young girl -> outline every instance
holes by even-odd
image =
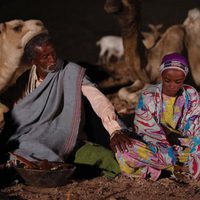
[[[130,176],[139,176],[145,178],[149,177],[153,180],[157,180],[164,169],[174,172],[177,167],[184,169],[195,179],[199,179],[200,175],[200,102],[198,92],[191,86],[183,84],[188,72],[188,62],[184,57],[177,53],[174,53],[164,56],[160,68],[162,80],[161,84],[152,85],[141,94],[135,114],[134,124],[135,134],[138,139],[131,139],[132,146],[127,146],[127,151],[117,151],[116,156],[122,172]]]

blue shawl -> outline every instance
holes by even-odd
[[[10,112],[16,128],[9,141],[17,141],[19,144],[18,148],[13,152],[30,160],[34,160],[34,158],[42,159],[46,159],[50,161],[59,161],[63,160],[63,157],[69,154],[73,149],[75,145],[80,126],[81,114],[81,104],[82,100],[81,87],[85,79],[86,85],[88,80],[85,78],[85,70],[76,64],[71,62],[64,66],[63,62],[59,71],[53,73],[49,73],[42,83],[32,92],[18,102]]]

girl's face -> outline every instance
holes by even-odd
[[[164,71],[163,72],[161,76],[162,78],[163,93],[168,96],[172,96],[170,97],[176,96],[177,93],[182,86],[184,82],[185,78],[185,74],[181,71],[177,69],[168,69]]]

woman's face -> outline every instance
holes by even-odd
[[[162,78],[163,93],[168,96],[176,96],[177,93],[182,86],[184,82],[185,78],[185,73],[177,69],[168,69],[164,71],[163,72],[161,76]]]

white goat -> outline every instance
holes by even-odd
[[[110,36],[104,36],[98,41],[96,43],[97,46],[100,46],[100,51],[99,56],[98,63],[105,64],[109,63],[110,60],[112,56],[116,57],[118,61],[121,59],[124,54],[124,50],[122,37],[109,35]],[[150,49],[155,43],[161,35],[161,32],[159,31],[162,27],[164,25],[160,24],[156,25],[150,24],[147,26],[149,27],[151,31],[149,32],[141,32],[144,38],[143,41],[144,46],[148,49]]]
[[[185,44],[187,48],[188,53],[188,57],[191,69],[191,72],[196,86],[200,87],[200,10],[196,8],[195,8],[188,11],[188,15],[184,22],[183,21],[183,25],[185,29],[186,35],[185,40]]]
[[[100,46],[99,60],[98,62],[102,64],[108,64],[112,56],[114,56],[119,60],[121,59],[124,53],[124,50],[122,38],[118,36],[114,36],[110,35],[111,36],[104,36],[98,41],[96,43],[97,46]]]

